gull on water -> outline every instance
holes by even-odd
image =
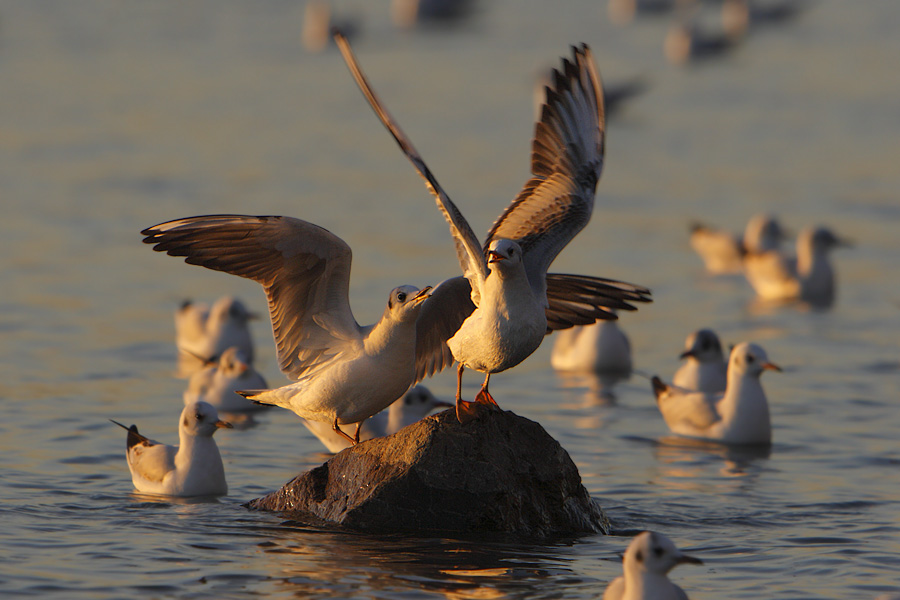
[[[632,358],[630,342],[627,336],[618,325],[618,321],[604,320],[591,325],[577,326],[560,331],[556,334],[551,355],[551,366],[558,371],[567,371],[605,373],[628,375],[632,369]]]
[[[755,343],[741,342],[731,352],[728,368],[726,390],[720,393],[710,393],[693,391],[666,384],[657,377],[652,377],[652,385],[660,412],[671,431],[678,435],[736,445],[766,445],[771,443],[771,425],[767,399],[760,382],[760,376],[765,369],[781,371],[780,367],[770,362],[764,350]]]
[[[147,438],[139,433],[136,426],[127,427],[115,421],[111,421],[127,430],[126,457],[134,486],[139,492],[183,497],[223,495],[227,494],[227,487],[222,460],[217,446],[212,436],[220,428],[232,428],[230,424],[219,419],[216,409],[210,404],[201,401],[184,406],[179,421],[179,446],[165,445]]]
[[[603,600],[688,600],[688,596],[682,588],[670,581],[667,575],[676,566],[686,563],[700,565],[704,563],[699,559],[682,553],[668,537],[656,532],[645,531],[634,537],[623,556],[623,575],[616,578],[609,584],[603,595]]]
[[[360,428],[360,442],[393,434],[403,428],[420,420],[437,408],[451,408],[452,404],[439,400],[424,385],[415,385],[386,409],[366,420]],[[325,445],[329,452],[337,453],[351,445],[345,438],[337,434],[330,426],[321,422],[303,420],[304,425]]]
[[[188,381],[188,385],[183,395],[185,405],[202,400],[225,412],[249,412],[269,408],[270,406],[256,404],[236,393],[241,390],[268,388],[265,379],[254,369],[238,347],[233,346],[223,352],[219,360],[192,374]]]
[[[726,389],[727,373],[727,365],[719,339],[715,332],[710,329],[700,329],[689,335],[685,343],[685,351],[681,353],[680,358],[685,360],[684,364],[674,374],[672,382],[674,386],[690,390],[705,392],[722,392]]]
[[[252,338],[249,326],[249,321],[258,317],[239,300],[230,296],[226,296],[217,300],[212,306],[187,300],[175,311],[176,345],[179,351],[179,374],[184,377],[204,367],[211,361],[216,361],[224,351],[233,346],[238,347],[248,361],[252,362],[254,354]]]
[[[728,231],[714,228],[698,222],[691,224],[690,245],[701,258],[707,271],[714,274],[742,273],[744,266],[744,257],[748,254],[756,254],[773,250],[778,250],[785,237],[785,232],[774,216],[764,213],[753,216],[749,221],[742,236],[736,235]]]
[[[777,250],[771,250],[758,253],[748,253],[744,261],[746,278],[761,300],[778,302],[799,300],[815,307],[827,307],[833,304],[835,296],[835,275],[829,259],[830,251],[836,247],[849,246],[849,242],[838,237],[828,229],[823,227],[812,228],[808,227],[799,232],[796,243],[796,257],[790,257]]]
[[[154,250],[185,257],[185,262],[258,281],[266,292],[281,371],[296,382],[276,389],[241,390],[241,394],[255,402],[283,407],[308,420],[326,422],[353,443],[358,443],[361,422],[389,406],[407,390],[416,377],[416,320],[431,288],[420,289],[407,285],[391,290],[382,318],[373,325],[359,326],[352,313],[348,297],[352,250],[344,241],[323,228],[300,219],[278,216],[210,215],[175,220],[144,229],[145,243],[154,244]],[[356,434],[351,437],[338,426],[356,423]]]
[[[335,31],[335,39],[356,82],[374,110],[424,180],[449,225],[463,276],[440,283],[422,317],[442,322],[442,326],[433,328],[427,342],[434,350],[434,364],[425,366],[428,374],[447,365],[446,347],[458,364],[456,401],[459,420],[472,417],[472,405],[461,398],[461,378],[465,367],[485,373],[485,380],[475,402],[496,407],[488,389],[490,375],[516,366],[537,348],[548,331],[615,317],[608,309],[635,309],[626,301],[649,301],[649,291],[638,286],[591,277],[547,274],[547,269],[556,256],[587,223],[592,212],[595,189],[602,169],[604,149],[604,117],[601,86],[588,46],[573,48],[573,60],[564,59],[562,69],[555,72],[553,85],[546,90],[546,101],[532,141],[532,178],[493,225],[483,246],[406,136],[378,99],[360,68],[345,37]]]

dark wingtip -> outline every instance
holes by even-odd
[[[651,379],[652,388],[657,399],[659,399],[660,395],[666,391],[668,387],[658,376],[653,376]]]
[[[139,433],[137,427],[133,424],[129,427],[126,426],[119,422],[112,419],[108,419],[113,423],[128,431],[126,442],[126,448],[128,450],[137,445],[143,443],[149,443],[149,439]]]

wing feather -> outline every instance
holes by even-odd
[[[348,295],[352,251],[344,241],[323,228],[299,219],[275,216],[209,215],[176,220],[144,229],[145,243],[154,244],[154,250],[163,251],[172,256],[184,256],[186,262],[254,280],[262,285],[267,296],[271,321],[281,370],[292,379],[300,379],[339,354],[361,344],[361,330],[351,312]]]

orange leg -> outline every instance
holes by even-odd
[[[477,403],[486,405],[490,407],[495,407],[499,409],[499,406],[488,390],[488,386],[490,377],[490,373],[487,373],[485,380],[480,391],[476,396],[475,401]]]
[[[361,422],[356,424],[356,428],[355,435],[356,436],[352,437],[345,432],[340,428],[338,424],[337,418],[336,416],[332,426],[334,431],[349,441],[351,445],[355,445],[359,443],[359,439]]]

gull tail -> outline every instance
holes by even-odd
[[[254,390],[239,390],[234,392],[249,400],[255,404],[263,406],[269,406],[271,405],[280,406],[277,401],[277,397],[270,393],[274,390],[264,389],[258,389]]]
[[[128,451],[133,447],[139,444],[153,445],[153,442],[138,432],[136,425],[132,424],[130,428],[112,419],[108,419],[113,423],[125,429],[128,433],[126,441],[126,447]]]

